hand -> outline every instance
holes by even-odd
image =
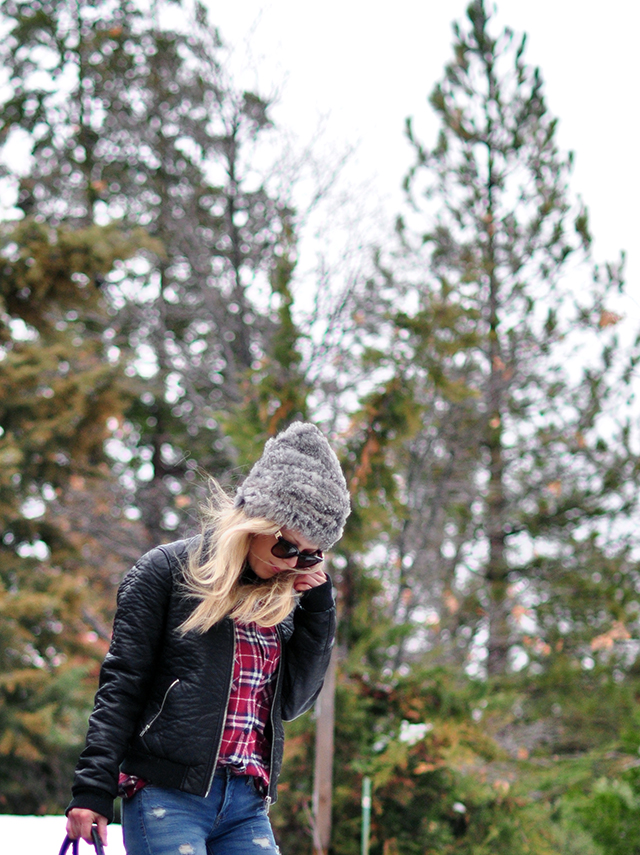
[[[66,833],[72,841],[81,838],[90,844],[92,843],[91,832],[92,825],[96,823],[100,839],[105,847],[107,844],[107,830],[108,820],[103,816],[91,810],[80,808],[72,808],[67,815]]]
[[[294,585],[294,589],[299,592],[307,591],[324,583],[328,579],[323,570],[315,570],[308,573],[297,575]]]

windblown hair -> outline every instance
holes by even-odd
[[[202,535],[198,547],[191,552],[184,573],[187,593],[199,602],[187,620],[179,628],[184,633],[192,630],[204,633],[227,615],[242,624],[253,622],[263,627],[273,626],[283,621],[293,609],[299,596],[294,588],[295,573],[282,572],[270,579],[244,583],[242,577],[253,536],[260,534],[275,534],[279,527],[274,522],[264,519],[248,517],[242,509],[234,507],[233,502],[216,482],[212,481],[212,495],[203,515]]]

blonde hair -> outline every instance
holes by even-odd
[[[242,584],[241,579],[253,537],[260,534],[275,534],[279,528],[273,521],[257,518],[249,518],[241,508],[235,508],[232,501],[214,480],[211,498],[203,516],[203,527],[199,545],[190,554],[184,573],[187,593],[200,601],[179,629],[184,633],[192,630],[203,633],[227,616],[242,624],[253,622],[263,627],[273,626],[283,621],[294,608],[299,594],[294,590],[295,573],[284,572],[266,580],[260,580],[254,584]]]

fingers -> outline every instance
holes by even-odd
[[[92,825],[97,825],[99,835],[103,845],[107,845],[107,826],[108,822],[106,818],[95,812],[87,809],[75,808],[68,813],[66,828],[66,832],[70,839],[75,840],[80,838],[91,844],[92,842],[91,833]]]
[[[323,570],[318,570],[299,576],[294,583],[295,590],[301,592],[309,590],[322,584],[326,581],[327,577]]]
[[[100,839],[103,845],[107,846],[107,828],[108,822],[106,818],[98,814],[96,814],[97,817],[96,822]]]

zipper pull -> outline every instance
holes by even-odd
[[[162,712],[168,696],[171,691],[180,681],[179,679],[175,679],[170,685],[166,691],[164,696],[160,707],[157,713],[153,716],[142,730],[138,736],[143,737],[155,722]]]

